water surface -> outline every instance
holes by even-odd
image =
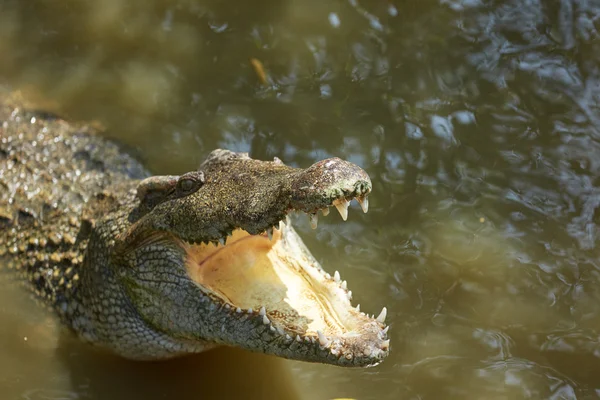
[[[320,219],[317,232],[301,217],[296,224],[314,254],[330,272],[338,269],[351,285],[355,302],[372,314],[387,306],[393,352],[378,368],[352,370],[287,361],[225,349],[166,363],[132,363],[94,352],[61,332],[52,318],[14,286],[0,292],[0,390],[5,398],[38,399],[110,399],[281,398],[316,399],[347,397],[362,399],[567,399],[600,397],[600,265],[597,244],[600,231],[600,2],[596,0],[560,1],[511,0],[343,1],[222,1],[198,0],[4,1],[0,7],[0,82],[22,91],[41,107],[72,119],[94,120],[107,127],[106,134],[131,146],[154,173],[178,173],[195,168],[215,146],[250,152],[254,158],[271,159],[274,155],[291,165],[306,166],[324,157],[339,156],[359,164],[371,174],[374,186],[369,214],[363,215],[355,203],[345,224],[337,214]]]

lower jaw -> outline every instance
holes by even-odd
[[[306,336],[299,341],[272,328],[273,325],[264,325],[256,322],[251,315],[245,315],[225,326],[226,333],[218,333],[220,343],[231,347],[238,347],[253,352],[261,353],[298,361],[326,364],[345,367],[368,367],[377,365],[384,360],[388,352],[378,349],[370,334],[363,339],[368,343],[365,348],[374,348],[367,354],[362,351],[356,352],[350,347],[339,347],[335,349],[321,346],[315,337]]]
[[[218,336],[226,344],[297,360],[349,366],[367,366],[377,364],[387,353],[389,341],[385,340],[386,331],[382,331],[382,325],[351,306],[350,294],[336,272],[334,279],[322,270],[293,229],[287,225],[284,235],[276,229],[271,240],[265,235],[250,235],[245,232],[236,232],[227,242],[225,247],[212,245],[189,246],[187,268],[189,275],[208,296],[223,304],[224,311],[231,315],[227,319],[234,322]],[[248,337],[261,338],[249,341]]]

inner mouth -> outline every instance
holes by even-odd
[[[204,292],[231,312],[253,314],[273,331],[291,340],[316,345],[323,349],[328,349],[332,354],[350,359],[358,355],[365,358],[387,352],[390,342],[386,339],[387,329],[384,324],[386,309],[376,318],[360,311],[360,306],[353,307],[351,303],[352,293],[337,271],[332,275],[324,271],[306,248],[294,230],[281,221],[278,226],[260,235],[252,235],[240,229],[234,231],[223,243],[186,245],[186,266],[189,276]],[[333,202],[345,221],[347,215],[348,200]],[[315,213],[309,213],[312,226],[316,227]]]
[[[342,282],[328,277],[325,272],[301,252],[295,251],[292,244],[283,239],[283,229],[289,229],[282,225],[279,229],[274,229],[271,240],[267,235],[251,235],[244,231],[237,229],[224,245],[193,245],[188,250],[188,268],[191,278],[225,303],[237,309],[257,311],[290,335],[313,336],[317,337],[319,331],[328,336],[345,334],[355,329],[354,322],[363,315],[352,307],[349,300],[348,292],[342,288]]]

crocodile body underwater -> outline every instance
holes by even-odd
[[[362,368],[380,363],[389,354],[385,307],[376,319],[351,305],[351,291],[338,272],[327,273],[313,257],[291,225],[288,216],[289,212],[305,212],[316,229],[318,211],[326,215],[332,206],[346,219],[349,201],[357,199],[366,213],[372,183],[364,170],[338,157],[321,161],[305,169],[288,167],[279,160],[258,161],[245,154],[215,149],[197,170],[178,176],[153,176],[119,145],[99,136],[88,126],[25,111],[8,97],[0,99],[0,265],[14,271],[59,318],[63,324],[85,341],[130,359],[159,360],[203,351],[222,344],[296,360]]]

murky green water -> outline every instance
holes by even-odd
[[[43,107],[72,118],[98,120],[108,128],[108,134],[134,147],[155,173],[180,172],[194,168],[215,146],[248,151],[256,158],[280,157],[286,163],[305,166],[321,158],[336,155],[360,164],[371,174],[374,185],[370,212],[364,216],[355,205],[346,224],[336,214],[320,220],[318,231],[312,231],[304,218],[297,222],[306,242],[328,270],[339,269],[353,287],[354,301],[373,314],[386,304],[391,322],[392,356],[381,366],[363,371],[283,361],[239,351],[222,350],[168,363],[133,363],[97,354],[61,333],[49,316],[14,287],[0,291],[0,397],[8,399],[122,399],[281,398],[320,399],[347,397],[362,399],[583,399],[600,397],[600,263],[598,247],[600,208],[600,0],[516,0],[338,1],[80,0],[4,0],[0,6],[0,82],[23,89]],[[265,74],[262,80],[253,60],[261,61]]]

